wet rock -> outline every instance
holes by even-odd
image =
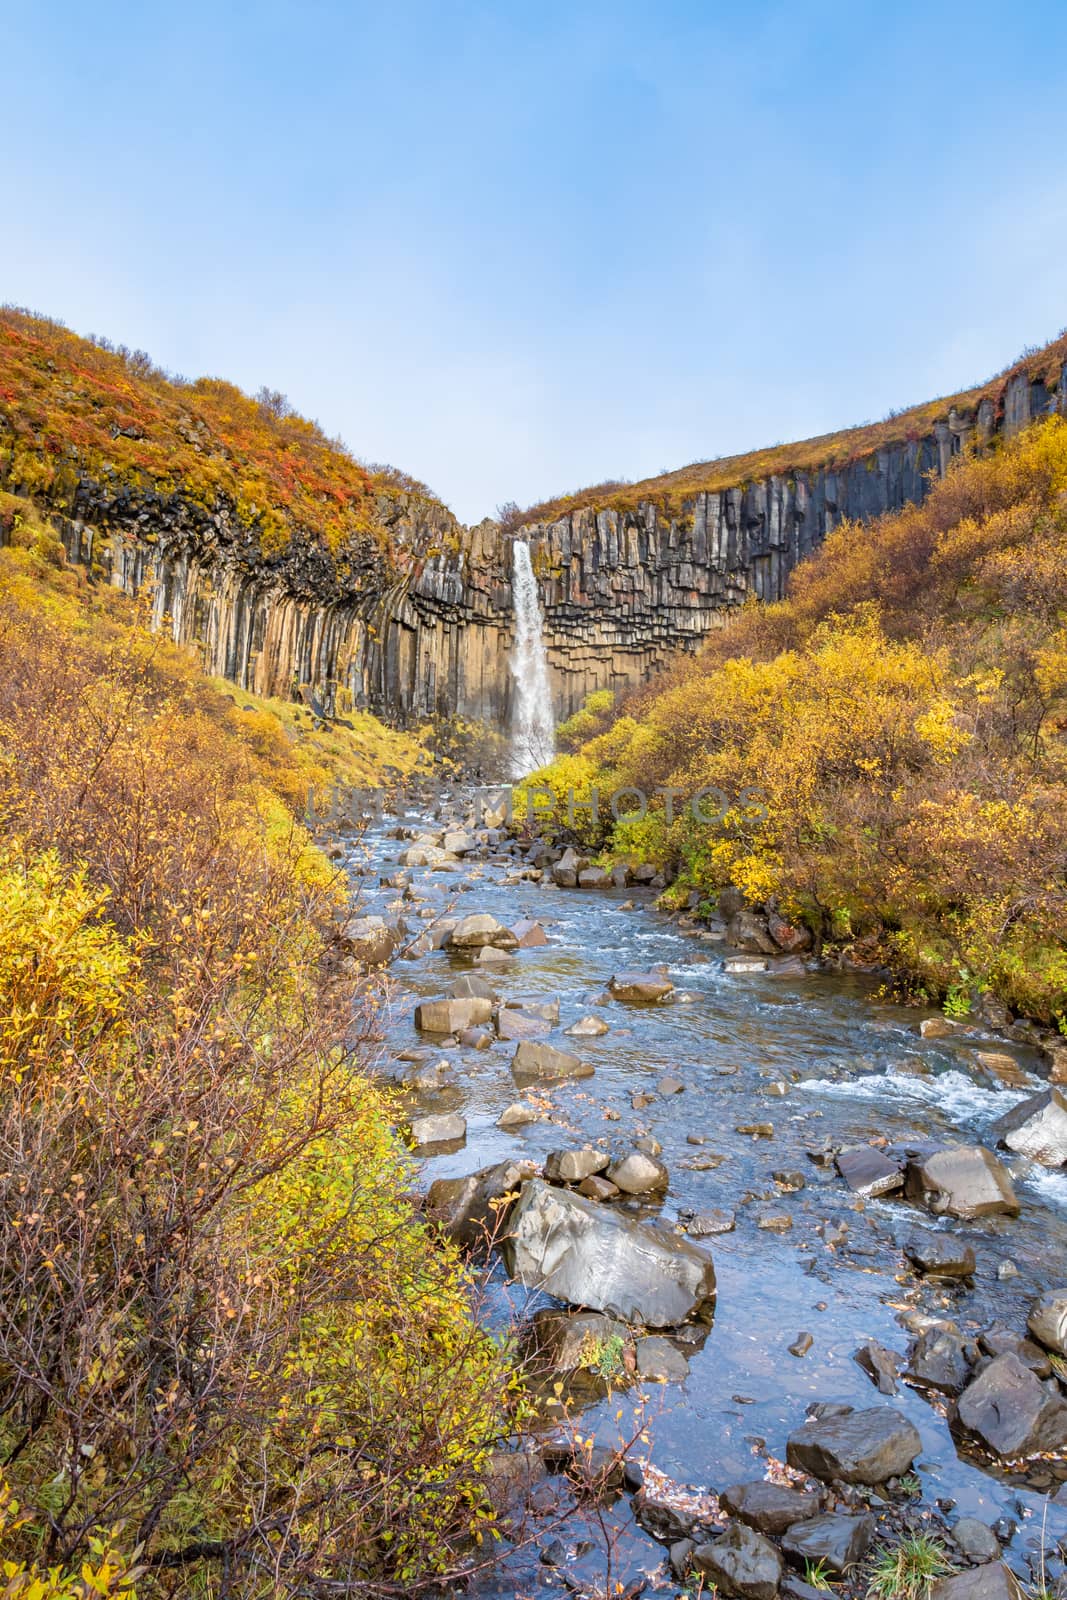
[[[908,1237],[903,1247],[904,1254],[921,1274],[936,1279],[954,1279],[972,1276],[976,1269],[975,1255],[972,1246],[946,1233],[917,1232]]]
[[[757,1227],[762,1230],[778,1233],[790,1232],[793,1227],[793,1219],[788,1213],[766,1213],[757,1217]]]
[[[541,1037],[550,1031],[550,1024],[537,1017],[509,1007],[499,1007],[496,1018],[496,1030],[498,1039],[508,1042],[512,1042]]]
[[[814,1417],[788,1438],[787,1459],[789,1464],[827,1482],[838,1480],[848,1483],[876,1485],[907,1472],[921,1449],[920,1437],[912,1424],[900,1413],[889,1407],[878,1407],[834,1416]]]
[[[674,1504],[666,1497],[661,1498],[643,1487],[634,1497],[633,1508],[635,1518],[639,1525],[654,1538],[673,1547],[683,1540],[688,1540],[690,1553],[694,1545],[689,1537],[697,1527],[697,1518],[693,1512]]]
[[[718,1593],[742,1600],[772,1600],[777,1595],[782,1573],[782,1563],[777,1549],[759,1533],[741,1522],[730,1526],[722,1537],[712,1543],[697,1546],[692,1555],[692,1566],[711,1579]]]
[[[636,1347],[637,1372],[643,1380],[652,1382],[679,1383],[685,1381],[689,1372],[689,1364],[685,1355],[666,1337],[652,1335],[638,1340]]]
[[[498,1232],[507,1209],[506,1200],[517,1195],[522,1184],[534,1174],[536,1167],[532,1161],[505,1161],[459,1178],[434,1180],[427,1192],[425,1210],[437,1227],[466,1249],[484,1243]]]
[[[930,1600],[1025,1600],[1024,1592],[1017,1578],[1003,1562],[997,1561],[936,1581],[930,1592]]]
[[[492,946],[486,946],[479,949],[475,958],[477,964],[487,967],[497,969],[513,960],[512,954],[505,949]]]
[[[789,1528],[783,1537],[782,1546],[784,1553],[799,1564],[822,1564],[839,1575],[850,1571],[865,1555],[875,1536],[875,1519],[869,1514],[854,1516],[831,1513],[816,1516]]]
[[[1067,1288],[1045,1293],[1033,1306],[1027,1320],[1028,1331],[1046,1348],[1062,1356],[1067,1354]]]
[[[523,1102],[514,1102],[503,1111],[497,1121],[497,1126],[504,1130],[525,1126],[541,1120],[541,1113],[531,1106]]]
[[[457,1146],[465,1142],[467,1125],[465,1119],[456,1113],[423,1116],[411,1120],[410,1129],[412,1142],[417,1152],[424,1153],[446,1146]]]
[[[753,910],[743,909],[728,919],[726,934],[727,942],[732,946],[751,953],[776,954],[779,948],[769,932],[766,918]]]
[[[617,1000],[633,1003],[651,1003],[657,1001],[670,994],[674,987],[670,979],[658,973],[623,972],[613,976],[610,981],[609,988],[613,997]]]
[[[888,1158],[880,1151],[868,1145],[858,1145],[841,1150],[836,1157],[837,1170],[853,1192],[869,1198],[893,1192],[904,1187],[904,1176],[899,1166]]]
[[[693,1215],[685,1224],[685,1230],[688,1235],[695,1238],[709,1237],[729,1232],[734,1229],[736,1220],[733,1212],[721,1209],[714,1209]]]
[[[853,1360],[869,1375],[881,1394],[894,1395],[898,1389],[897,1374],[902,1364],[902,1358],[875,1340],[870,1339],[854,1353]]]
[[[533,948],[547,945],[549,941],[547,934],[539,922],[528,920],[522,920],[512,925],[511,930],[517,941],[518,948]]]
[[[442,1035],[457,1033],[462,1030],[489,1021],[492,1014],[492,1003],[478,995],[464,998],[444,999],[423,1002],[415,1008],[415,1025],[420,1031]]]
[[[459,830],[445,831],[442,843],[442,847],[446,853],[459,857],[469,854],[476,849],[475,841],[465,831]]]
[[[998,1144],[1049,1167],[1059,1167],[1067,1164],[1067,1096],[1058,1088],[1052,1087],[1025,1100],[996,1121],[990,1130]]]
[[[464,973],[452,983],[452,994],[456,999],[479,997],[495,1004],[498,995],[484,976],[477,973]]]
[[[648,1327],[660,1328],[678,1325],[715,1296],[715,1277],[711,1257],[694,1245],[662,1230],[638,1223],[567,1190],[553,1188],[536,1179],[526,1185],[511,1217],[506,1245],[507,1264],[513,1276],[573,1304],[587,1306]]]
[[[593,1015],[586,1015],[563,1031],[569,1036],[576,1037],[598,1037],[609,1033],[609,1026],[601,1019]]]
[[[588,1146],[578,1149],[561,1149],[550,1152],[545,1161],[544,1174],[547,1180],[557,1183],[579,1184],[586,1178],[601,1172],[609,1165],[609,1156]]]
[[[789,923],[775,911],[769,911],[767,917],[767,929],[775,945],[788,954],[795,954],[809,950],[813,944],[812,934],[807,927]]]
[[[593,1076],[594,1066],[584,1062],[578,1057],[559,1050],[545,1043],[524,1040],[518,1044],[512,1063],[512,1072],[517,1082],[554,1082],[572,1078],[583,1078]]]
[[[463,1047],[482,1051],[491,1047],[492,1038],[488,1031],[480,1027],[472,1027],[460,1030],[457,1036],[459,1042]]]
[[[580,858],[572,848],[568,848],[551,869],[552,880],[559,887],[572,888],[577,886],[579,869],[586,864],[584,858]]]
[[[786,1170],[772,1171],[773,1182],[785,1193],[798,1193],[806,1187],[806,1179],[804,1174],[798,1171]]]
[[[677,1078],[668,1075],[659,1080],[656,1087],[659,1094],[666,1097],[677,1095],[685,1090],[685,1084]]]
[[[729,974],[764,973],[768,971],[768,964],[766,960],[752,957],[726,959],[723,964],[723,971]]]
[[[962,1517],[950,1528],[950,1537],[964,1559],[975,1565],[997,1560],[1000,1556],[1000,1544],[992,1529],[986,1524],[975,1518]]]
[[[966,1220],[1001,1214],[1013,1216],[1018,1214],[1020,1207],[1006,1169],[993,1153],[981,1146],[950,1146],[909,1162],[906,1178],[906,1193],[909,1199],[921,1201],[937,1214],[947,1214]]]
[[[919,1026],[919,1034],[925,1039],[934,1039],[948,1037],[966,1031],[962,1024],[943,1017],[938,1016],[923,1020]]]
[[[607,1177],[620,1190],[629,1195],[661,1194],[666,1192],[669,1184],[669,1175],[666,1166],[659,1160],[639,1150],[634,1150],[608,1168]]]
[[[774,1137],[774,1125],[769,1122],[738,1124],[734,1130],[741,1134],[750,1135],[753,1139],[760,1138],[769,1139]]]
[[[578,1185],[578,1192],[589,1199],[599,1202],[607,1202],[618,1197],[620,1192],[616,1186],[601,1175],[591,1175],[581,1181]]]
[[[921,1335],[913,1348],[906,1370],[907,1376],[922,1387],[934,1389],[948,1395],[958,1394],[967,1385],[970,1375],[970,1367],[965,1355],[963,1341],[956,1335],[932,1327]]]
[[[1027,1081],[1026,1076],[1015,1057],[1003,1052],[978,1051],[975,1055],[975,1063],[986,1075],[994,1079],[997,1083],[1010,1088],[1021,1088],[1026,1086]]]
[[[518,941],[514,933],[488,913],[467,915],[458,922],[449,935],[448,943],[451,948],[465,952],[491,947],[507,952],[518,948]]]
[[[524,1013],[554,1025],[559,1022],[559,1000],[548,1001],[527,999],[521,1000],[515,1000],[509,999],[504,1002],[505,1008],[518,1010]]]
[[[1012,1330],[1000,1328],[993,1328],[979,1335],[979,1347],[987,1356],[994,1357],[1007,1353],[1013,1354],[1040,1379],[1044,1380],[1052,1376],[1052,1367],[1045,1350]]]
[[[720,1496],[721,1504],[730,1514],[759,1532],[775,1538],[794,1525],[817,1515],[822,1510],[823,1498],[821,1493],[794,1489],[764,1480],[756,1480],[728,1487]]]
[[[578,886],[584,889],[606,889],[614,886],[612,876],[609,870],[598,866],[590,866],[578,872]]]
[[[632,1333],[625,1323],[599,1312],[579,1312],[550,1309],[539,1312],[531,1320],[525,1341],[538,1368],[554,1372],[569,1373],[584,1369],[595,1372],[604,1361],[606,1353],[617,1349],[616,1363],[620,1375],[624,1375],[627,1365],[632,1373],[634,1362],[634,1343]]]
[[[635,1140],[635,1149],[651,1157],[658,1157],[662,1151],[662,1146],[654,1136],[648,1135],[642,1135]]]
[[[692,1555],[696,1547],[693,1539],[687,1537],[675,1541],[671,1543],[668,1554],[668,1562],[672,1576],[680,1582],[684,1580],[690,1568]]]
[[[1054,1394],[1013,1354],[1007,1353],[993,1359],[961,1395],[958,1404],[959,1421],[972,1433],[976,1435],[996,1454],[1009,1459],[1043,1452],[1067,1449],[1067,1404],[1058,1393]]]
[[[403,1080],[406,1085],[421,1094],[434,1094],[454,1082],[455,1074],[450,1062],[446,1060],[441,1060],[434,1063],[417,1065]]]
[[[790,1354],[797,1358],[802,1358],[812,1347],[814,1340],[810,1332],[800,1332],[797,1338],[788,1348]]]
[[[383,916],[369,915],[351,919],[345,923],[341,930],[340,938],[351,955],[366,966],[378,966],[390,961],[401,943],[401,935],[396,927],[387,923]]]

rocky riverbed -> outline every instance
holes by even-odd
[[[876,976],[820,972],[789,931],[728,902],[722,922],[659,913],[653,871],[610,877],[471,824],[463,794],[435,817],[385,821],[336,848],[352,881],[352,915],[344,933],[354,960],[381,963],[389,996],[378,1070],[397,1083],[430,1210],[480,1261],[488,1318],[517,1324],[544,1402],[544,1425],[492,1464],[499,1494],[513,1509],[516,1548],[504,1566],[475,1579],[468,1592],[493,1598],[538,1592],[679,1594],[810,1595],[805,1581],[825,1573],[840,1594],[863,1593],[871,1551],[903,1532],[932,1533],[964,1576],[942,1580],[949,1600],[984,1600],[1058,1582],[1067,1544],[1067,1107],[1056,1084],[1058,1053],[1002,1015],[960,1024],[883,1000]]]

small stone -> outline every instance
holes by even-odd
[[[769,1122],[760,1122],[737,1125],[735,1131],[741,1134],[748,1135],[754,1138],[772,1138],[774,1134],[774,1124]]]
[[[637,1341],[636,1350],[637,1370],[640,1377],[647,1381],[676,1383],[683,1382],[689,1374],[689,1365],[687,1359],[668,1338],[661,1336],[647,1336]]]
[[[1026,1323],[1029,1332],[1046,1348],[1061,1356],[1067,1355],[1067,1288],[1045,1293],[1032,1307]]]
[[[823,1505],[822,1493],[795,1489],[765,1480],[755,1480],[726,1488],[720,1497],[723,1507],[732,1515],[761,1533],[771,1536],[779,1536],[792,1526],[818,1514]]]
[[[883,1346],[874,1339],[870,1339],[854,1353],[853,1359],[872,1379],[881,1394],[894,1395],[898,1390],[897,1375],[902,1363],[901,1358],[894,1352]]]
[[[582,1180],[578,1185],[578,1193],[586,1197],[599,1202],[606,1202],[618,1197],[621,1191],[612,1183],[604,1177],[597,1175],[590,1175]]]
[[[795,1193],[804,1189],[806,1185],[805,1175],[798,1171],[774,1171],[772,1175],[773,1180],[784,1193]]]
[[[948,1234],[923,1232],[911,1235],[903,1245],[904,1254],[923,1275],[939,1279],[956,1279],[973,1275],[976,1269],[976,1258],[972,1247]]]
[[[853,1192],[871,1198],[903,1189],[904,1175],[900,1168],[879,1151],[868,1145],[858,1145],[841,1150],[835,1159],[838,1171]]]
[[[623,972],[612,977],[609,985],[612,996],[617,1000],[633,1003],[649,1003],[657,1001],[670,994],[674,987],[670,979],[658,974],[652,973]]]
[[[681,1080],[670,1076],[665,1076],[657,1083],[657,1089],[660,1094],[666,1097],[678,1094],[684,1091],[685,1085]]]
[[[585,1178],[601,1173],[609,1164],[609,1158],[607,1154],[587,1146],[580,1149],[558,1150],[549,1153],[544,1163],[544,1175],[549,1181],[579,1185]]]
[[[875,1532],[875,1519],[869,1514],[857,1516],[831,1513],[813,1517],[788,1529],[782,1541],[782,1547],[786,1554],[798,1562],[820,1564],[838,1574],[847,1573],[860,1562],[872,1543]]]
[[[715,1209],[693,1215],[686,1223],[685,1230],[689,1236],[697,1238],[714,1236],[732,1231],[735,1226],[735,1213],[726,1210]]]
[[[795,1341],[788,1348],[791,1355],[798,1358],[804,1357],[811,1348],[814,1342],[813,1337],[809,1331],[800,1333]]]
[[[497,1126],[503,1130],[525,1126],[540,1121],[540,1113],[530,1106],[522,1102],[515,1102],[507,1107],[501,1114],[497,1121]]]
[[[600,1018],[590,1014],[581,1018],[569,1027],[564,1030],[566,1035],[574,1037],[601,1037],[610,1031],[608,1025]]]
[[[996,1560],[1000,1558],[1000,1543],[990,1527],[976,1518],[962,1517],[949,1530],[953,1542],[967,1561],[975,1565]]]
[[[760,1230],[782,1233],[789,1231],[793,1228],[793,1219],[789,1214],[781,1213],[769,1213],[758,1217],[757,1226]]]
[[[518,1044],[512,1063],[512,1073],[518,1082],[534,1081],[553,1082],[571,1078],[582,1078],[592,1076],[594,1071],[593,1067],[576,1056],[560,1051],[547,1043],[524,1040]]]
[[[669,1181],[668,1171],[664,1163],[636,1149],[608,1169],[608,1178],[619,1189],[628,1194],[635,1195],[666,1192]]]
[[[457,1113],[425,1116],[413,1119],[410,1126],[413,1145],[417,1151],[426,1152],[441,1146],[461,1144],[466,1138],[467,1121]]]

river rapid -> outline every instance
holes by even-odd
[[[995,1325],[1022,1333],[1033,1296],[1067,1281],[1067,1170],[1051,1171],[1003,1151],[1022,1213],[973,1223],[940,1220],[902,1198],[857,1199],[823,1152],[876,1139],[988,1143],[992,1120],[1047,1084],[1038,1052],[975,1026],[941,1039],[919,1037],[924,1012],[886,1001],[876,979],[802,969],[795,960],[763,972],[725,970],[732,952],[706,930],[656,910],[652,891],[564,889],[518,877],[523,853],[503,839],[441,871],[401,865],[412,834],[444,826],[441,816],[385,820],[344,845],[355,911],[402,919],[408,942],[443,918],[487,911],[509,926],[524,918],[541,923],[549,940],[482,971],[503,1000],[559,1001],[560,1016],[546,1040],[592,1063],[594,1077],[537,1090],[540,1120],[507,1132],[496,1125],[503,1110],[522,1097],[510,1071],[515,1044],[496,1041],[487,1050],[442,1045],[414,1028],[415,1004],[447,995],[471,960],[439,948],[397,958],[387,971],[388,1000],[377,1071],[398,1078],[419,1064],[397,1059],[415,1052],[453,1067],[450,1086],[411,1101],[412,1112],[459,1110],[467,1121],[465,1144],[421,1162],[421,1186],[520,1156],[541,1164],[551,1150],[588,1144],[622,1154],[640,1137],[657,1140],[671,1180],[663,1203],[621,1202],[635,1213],[681,1227],[678,1219],[716,1209],[735,1213],[733,1230],[698,1242],[713,1255],[718,1284],[713,1324],[683,1341],[689,1372],[682,1383],[642,1384],[592,1399],[580,1418],[583,1435],[613,1446],[643,1423],[645,1438],[630,1451],[680,1486],[715,1490],[762,1475],[813,1402],[840,1401],[859,1409],[888,1403],[905,1413],[922,1435],[914,1516],[950,1522],[965,1514],[997,1526],[1009,1560],[1023,1575],[1067,1533],[1067,1506],[1052,1503],[1067,1475],[1067,1461],[1042,1462],[1027,1475],[1005,1471],[953,1436],[945,1410],[907,1382],[886,1402],[852,1356],[870,1338],[904,1355],[913,1335],[901,1320],[917,1313],[950,1320],[969,1340]],[[594,1592],[604,1581],[604,1519],[614,1551],[611,1577],[664,1595],[684,1592],[667,1568],[665,1549],[638,1527],[625,1494],[597,1517],[580,1516],[556,1530],[555,1565],[545,1565],[536,1538],[466,1591],[485,1599],[538,1592]],[[919,1277],[901,1252],[901,1242],[917,1229],[949,1230],[973,1245],[978,1267],[972,1279],[950,1285]],[[627,1006],[606,994],[613,973],[663,964],[677,988],[670,1004]],[[509,1282],[498,1257],[485,1273],[485,1314],[499,1325],[550,1302]],[[1009,1087],[977,1059],[988,1050],[1014,1056],[1019,1076]],[[592,1012],[609,1025],[603,1037],[568,1039],[562,1030]],[[660,1091],[666,1075],[682,1081],[680,1092]],[[462,795],[446,815],[463,818]]]

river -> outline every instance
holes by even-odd
[[[1022,1332],[1033,1295],[1067,1278],[1067,1171],[1052,1172],[1004,1152],[1022,1208],[1019,1217],[947,1224],[901,1199],[856,1200],[834,1168],[808,1153],[876,1138],[982,1142],[993,1119],[1044,1084],[1037,1053],[978,1028],[934,1040],[918,1036],[925,1012],[886,1001],[876,979],[811,971],[727,972],[723,944],[655,909],[653,893],[636,889],[584,891],[513,879],[522,863],[502,850],[447,871],[411,869],[407,889],[389,888],[408,842],[387,819],[348,847],[347,866],[360,913],[401,914],[414,934],[437,917],[487,911],[509,925],[526,918],[543,924],[549,944],[521,951],[486,974],[503,999],[559,1000],[560,1020],[547,1041],[580,1054],[596,1068],[594,1077],[543,1091],[551,1109],[542,1120],[506,1133],[496,1119],[519,1095],[509,1070],[514,1044],[443,1051],[413,1028],[417,1001],[445,995],[470,962],[441,950],[393,962],[379,1070],[397,1072],[397,1056],[419,1047],[455,1066],[455,1085],[423,1101],[424,1109],[460,1109],[467,1120],[466,1144],[422,1163],[422,1181],[463,1174],[511,1156],[542,1160],[552,1149],[586,1143],[624,1152],[641,1135],[657,1140],[671,1176],[663,1205],[631,1208],[667,1219],[717,1208],[736,1213],[734,1230],[702,1242],[713,1254],[719,1288],[712,1327],[688,1348],[689,1373],[683,1384],[647,1384],[594,1401],[582,1417],[582,1431],[609,1445],[626,1436],[644,1396],[647,1443],[636,1451],[679,1484],[716,1489],[763,1473],[765,1456],[784,1458],[786,1438],[813,1401],[839,1400],[861,1408],[885,1403],[852,1356],[871,1337],[903,1355],[910,1337],[899,1318],[912,1310],[952,1320],[967,1338],[995,1325]],[[1008,1556],[1020,1565],[1046,1522],[1046,1544],[1067,1533],[1067,1509],[1050,1504],[1067,1463],[1053,1462],[1027,1481],[959,1449],[940,1407],[904,1383],[892,1401],[921,1431],[921,1506],[1018,1525]],[[558,1532],[569,1560],[558,1570],[538,1563],[536,1542],[470,1591],[486,1600],[579,1583],[591,1557],[572,1554],[587,1529],[571,1523]],[[900,1243],[917,1228],[951,1228],[972,1243],[978,1263],[973,1281],[953,1286],[919,1278],[901,1255]],[[648,1572],[649,1592],[678,1593],[664,1569],[664,1549],[635,1526],[624,1495],[608,1513],[626,1581]],[[675,1003],[633,1007],[605,996],[613,972],[664,964],[677,987]],[[545,1301],[509,1285],[498,1262],[488,1275],[486,1315],[502,1321]],[[977,1061],[988,1049],[1014,1056],[1023,1079],[1009,1089]],[[603,1037],[569,1040],[561,1030],[592,1011],[610,1026]],[[668,1074],[682,1081],[682,1092],[665,1095],[656,1086]],[[802,1174],[803,1188],[776,1181],[775,1174]],[[805,1355],[789,1352],[803,1332],[812,1337]],[[770,1138],[737,1130],[770,1123]]]

